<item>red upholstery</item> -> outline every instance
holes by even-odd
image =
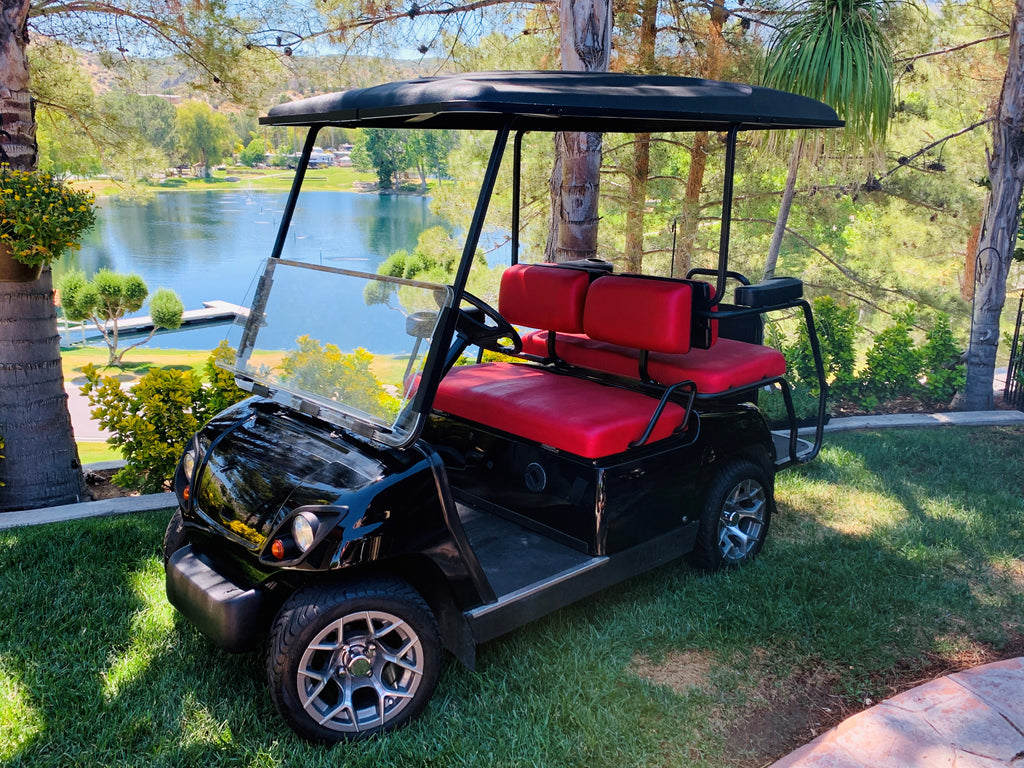
[[[584,309],[583,330],[591,338],[624,346],[656,352],[682,354],[690,350],[692,303],[692,289],[688,283],[646,279],[626,276],[608,276],[597,279],[589,288]],[[544,330],[559,330],[540,325],[533,325]]]
[[[501,315],[515,325],[569,333],[579,333],[583,331],[583,314],[589,279],[587,273],[581,270],[542,265],[517,264],[510,267],[502,274],[498,308]]]
[[[528,365],[500,363],[454,367],[442,380],[434,402],[435,409],[565,451],[588,458],[596,458],[621,453],[642,436],[658,404],[657,400],[637,392],[603,385]],[[671,401],[666,406],[651,435],[650,442],[667,437],[684,422],[685,408]]]
[[[693,380],[699,394],[713,394],[785,375],[786,363],[783,354],[774,348],[722,338],[710,349],[692,349],[684,355],[650,353],[648,363],[648,375],[659,384],[668,385],[687,380]],[[559,358],[573,366],[639,379],[639,350],[595,340],[583,335],[556,334],[556,352]],[[546,355],[547,332],[537,331],[523,335],[523,351],[529,354]]]

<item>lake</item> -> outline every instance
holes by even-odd
[[[201,308],[204,301],[217,300],[246,305],[262,263],[271,254],[287,193],[240,191],[232,192],[160,192],[147,204],[123,204],[105,200],[100,207],[95,228],[86,235],[81,250],[67,255],[54,267],[55,279],[72,267],[83,269],[89,277],[102,268],[140,274],[152,292],[164,286],[178,292],[187,310]],[[420,196],[384,196],[360,193],[307,191],[300,196],[283,257],[372,273],[394,250],[415,248],[419,232],[446,222],[430,212],[428,199]],[[158,334],[147,345],[160,348],[211,349],[227,336],[227,325]]]

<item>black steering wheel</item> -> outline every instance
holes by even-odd
[[[467,338],[469,344],[504,354],[518,355],[522,348],[522,339],[512,324],[499,314],[497,310],[487,303],[468,292],[463,292],[462,300],[471,305],[473,309],[460,308],[457,326],[458,330]],[[502,340],[511,341],[511,345],[500,344]],[[487,324],[488,319],[494,324]]]

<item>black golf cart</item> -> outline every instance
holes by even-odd
[[[757,555],[770,528],[775,471],[814,458],[821,444],[826,388],[811,314],[798,278],[753,285],[728,269],[729,226],[737,137],[740,131],[840,126],[833,110],[811,99],[751,86],[680,78],[598,74],[500,72],[413,80],[317,97],[275,107],[262,123],[310,129],[275,244],[238,339],[235,381],[254,396],[219,414],[194,437],[173,478],[180,505],[165,538],[167,593],[172,604],[214,642],[230,651],[247,651],[266,639],[271,698],[288,724],[306,738],[325,742],[396,728],[421,712],[437,684],[443,649],[472,666],[477,645],[622,580],[684,556],[701,569],[740,565]],[[518,263],[522,140],[527,133],[561,130],[615,132],[713,131],[722,134],[727,151],[718,267],[677,278],[619,274],[601,259],[556,265]],[[495,137],[480,196],[451,285],[351,270],[350,255],[318,252],[287,235],[318,131],[327,126],[490,131]],[[817,365],[821,395],[814,441],[798,440],[783,355],[762,343],[762,317],[777,310],[802,311]],[[501,274],[496,308],[466,290],[507,143],[512,139],[512,264]],[[756,405],[759,390],[779,387],[790,415],[790,428],[773,434]]]

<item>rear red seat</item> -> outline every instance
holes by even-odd
[[[524,353],[545,357],[553,353],[559,359],[573,366],[640,379],[640,349],[648,350],[647,374],[653,381],[666,386],[688,380],[693,381],[699,395],[713,395],[783,376],[786,370],[785,357],[775,348],[720,338],[708,349],[690,348],[690,318],[687,299],[689,287],[687,283],[647,279],[634,276],[619,275],[599,278],[590,288],[586,297],[582,333],[525,322],[538,330],[523,335]],[[641,338],[647,346],[625,344],[624,340]],[[554,350],[548,346],[548,337],[551,331],[556,331]]]

